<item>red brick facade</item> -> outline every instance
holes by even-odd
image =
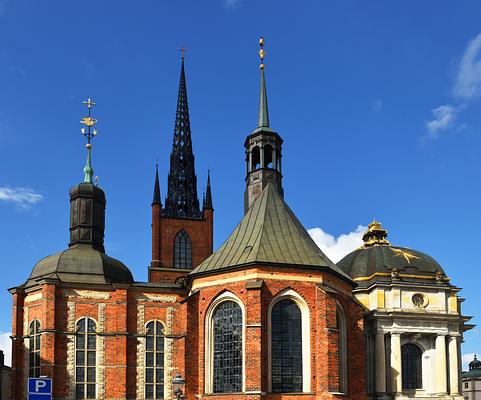
[[[187,275],[190,270],[180,270],[174,267],[174,241],[175,237],[181,230],[185,230],[189,235],[192,241],[192,264],[193,269],[213,253],[213,223],[214,213],[213,209],[208,209],[204,210],[202,219],[178,218],[165,217],[161,215],[162,209],[160,204],[152,204],[152,259],[149,271],[149,282],[175,282],[176,279]]]
[[[71,399],[74,392],[74,357],[75,323],[79,318],[87,316],[96,320],[99,339],[97,345],[97,399],[143,399],[143,393],[142,342],[147,321],[158,320],[163,324],[166,339],[165,356],[165,398],[172,396],[171,379],[179,371],[186,380],[185,392],[188,398],[246,399],[367,399],[363,310],[353,299],[350,286],[329,273],[295,268],[251,267],[240,271],[195,278],[188,289],[179,285],[100,285],[96,287],[66,286],[50,281],[44,281],[27,293],[14,290],[13,334],[14,338],[13,364],[14,400],[26,399],[25,386],[28,373],[28,324],[37,318],[41,325],[41,373],[54,379],[54,398],[59,399]],[[303,300],[309,309],[310,357],[310,391],[302,394],[270,394],[268,389],[269,305],[274,297],[287,290],[295,291]],[[206,365],[206,315],[213,301],[227,291],[241,300],[245,312],[244,331],[245,392],[236,394],[210,394],[205,391]],[[346,395],[337,394],[339,386],[338,361],[338,332],[336,328],[336,302],[342,305],[347,323],[347,349],[348,387]]]

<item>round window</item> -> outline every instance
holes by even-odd
[[[412,296],[412,301],[414,305],[418,307],[422,307],[426,305],[426,300],[423,294],[419,293],[417,293]]]

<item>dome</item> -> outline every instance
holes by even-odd
[[[481,378],[481,361],[477,359],[477,355],[474,355],[474,359],[469,364],[469,371],[464,373],[463,374],[463,378],[472,378],[470,379],[477,378]]]
[[[385,280],[389,282],[395,279],[416,281],[421,280],[426,283],[426,277],[431,277],[438,283],[444,283],[447,279],[443,269],[433,258],[426,254],[416,250],[391,245],[386,238],[388,234],[378,221],[372,221],[363,237],[364,245],[360,248],[352,252],[343,258],[338,264],[342,271],[358,282],[369,283],[373,281]]]
[[[123,263],[109,256],[87,244],[80,244],[63,251],[46,257],[41,260],[35,265],[26,285],[34,284],[36,280],[48,278],[52,279],[56,279],[62,282],[73,283],[105,284],[112,283],[133,283],[133,278],[131,272]]]

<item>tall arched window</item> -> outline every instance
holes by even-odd
[[[146,326],[145,368],[145,399],[164,399],[164,337],[162,324],[158,321],[151,321]]]
[[[342,308],[338,303],[336,313],[336,327],[338,331],[338,362],[339,384],[339,392],[343,393],[347,393],[347,341],[346,324],[345,315]]]
[[[38,320],[34,320],[30,323],[29,330],[29,377],[40,377],[40,352],[41,346],[40,323]]]
[[[213,393],[234,393],[242,391],[242,367],[243,354],[242,335],[243,327],[241,307],[235,301],[227,300],[219,304],[214,311],[212,316],[213,328]]]
[[[76,323],[76,350],[75,363],[76,399],[96,399],[96,349],[97,343],[96,328],[96,324],[94,320],[85,316]]]
[[[181,230],[176,236],[174,240],[174,268],[185,268],[189,269],[192,268],[192,242],[190,237],[185,230]]]
[[[298,306],[293,300],[288,299],[284,299],[277,302],[273,307],[271,313],[271,376],[272,392],[278,393],[303,392],[303,370],[302,327],[302,320],[301,311]]]
[[[422,351],[416,344],[409,343],[402,346],[401,350],[402,358],[402,389],[417,389],[422,388]]]

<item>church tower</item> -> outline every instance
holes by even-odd
[[[258,119],[258,127],[247,137],[244,145],[246,154],[246,188],[244,196],[244,213],[247,213],[252,204],[270,181],[273,184],[277,192],[283,197],[281,164],[283,139],[274,131],[270,128],[269,119],[264,68],[264,40],[262,37],[259,41],[260,48],[259,53],[261,61],[260,68],[261,73],[260,82],[260,97]]]
[[[149,269],[149,282],[174,282],[178,279],[185,276],[212,253],[213,245],[213,211],[210,175],[208,175],[202,210],[201,210],[197,193],[197,178],[195,172],[195,158],[193,153],[187,93],[184,65],[184,56],[182,56],[173,142],[170,158],[170,168],[168,176],[168,189],[164,208],[161,201],[158,167],[156,169],[152,207],[152,260]]]

